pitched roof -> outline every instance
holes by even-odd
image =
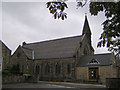
[[[78,64],[77,62],[77,67],[81,66],[79,67],[84,66],[93,66],[93,65],[97,66],[106,65],[110,65],[111,63],[110,64],[111,60],[110,62],[111,58],[111,53],[107,53],[105,54],[98,54],[92,55],[84,56],[80,58]],[[90,64],[91,60],[92,60],[94,59],[99,63],[97,64],[98,63],[92,64]]]
[[[22,47],[22,49],[27,57],[30,59],[34,58],[32,56],[32,52],[33,50],[28,48]]]
[[[4,42],[0,40],[0,50],[2,50],[2,46],[5,46],[8,50],[12,51],[8,48],[8,46],[3,43]]]
[[[78,46],[80,41],[81,41],[82,36],[73,36],[75,37],[70,37],[58,39],[46,41],[40,42],[35,43],[25,44],[21,47],[23,47],[23,51],[25,52],[29,59],[30,58],[31,60],[32,56],[32,49],[35,53],[35,59],[41,59],[45,58],[43,59],[56,58],[62,58],[69,57],[73,57],[73,54],[74,56],[76,50]]]

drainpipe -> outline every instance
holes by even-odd
[[[32,58],[34,61],[34,49],[32,52]]]
[[[35,60],[34,55],[35,57],[34,53],[35,55],[34,50],[32,50],[32,59],[33,63],[32,67],[33,65],[32,70],[33,70],[32,73],[34,76],[34,58]]]

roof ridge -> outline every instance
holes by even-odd
[[[5,41],[4,43],[1,39],[0,41],[5,47],[11,51],[11,50],[5,43]]]
[[[66,37],[54,39],[43,41],[30,43],[26,43],[26,45],[35,44],[47,42],[60,40],[65,39],[74,38],[78,37],[82,37],[82,35],[78,35],[76,36]]]
[[[34,50],[26,47],[24,47],[22,46],[23,49],[26,49],[32,51]]]
[[[81,57],[92,56],[103,55],[113,54],[111,53],[101,53],[99,54],[87,55]]]
[[[112,54],[110,53],[101,53],[97,54],[93,54],[96,55],[103,55]]]

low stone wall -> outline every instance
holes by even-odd
[[[2,82],[3,84],[12,83],[20,83],[25,81],[25,77],[20,75],[8,75],[10,76],[6,75],[2,75]]]
[[[120,88],[120,78],[106,78],[106,87],[109,88]]]
[[[24,83],[25,82],[30,83],[33,82],[31,83],[35,82],[34,83],[38,81],[39,80],[37,76],[36,75],[30,76],[16,75],[2,75],[2,84],[13,83]]]

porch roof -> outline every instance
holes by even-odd
[[[104,66],[112,64],[111,63],[111,53],[108,53],[104,54],[98,54],[85,56],[81,57],[78,62],[76,66],[78,67],[87,66]],[[93,60],[94,59],[99,63],[91,63],[90,65],[90,61]]]

